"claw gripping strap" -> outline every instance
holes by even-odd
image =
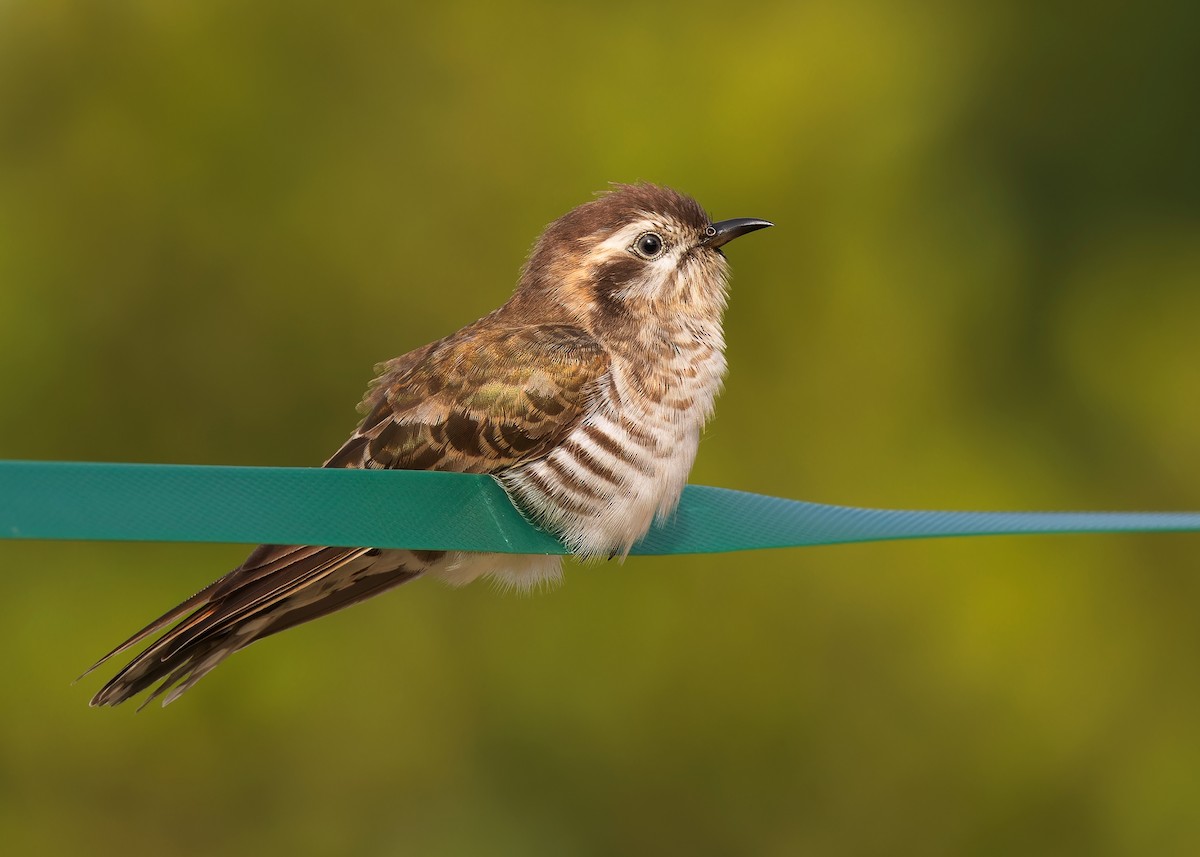
[[[420,471],[0,461],[0,538],[313,544],[549,554],[567,553],[553,536],[523,520],[496,481],[487,476]],[[880,540],[1004,534],[1200,531],[1200,513],[1032,512],[960,512],[880,510],[816,504],[711,487],[689,486],[673,519],[653,529],[631,552],[646,555],[707,553]]]

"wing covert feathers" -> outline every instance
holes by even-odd
[[[492,473],[547,455],[583,417],[608,367],[607,353],[582,329],[563,323],[507,327],[480,321],[450,337],[386,363],[363,402],[365,416],[354,435],[324,465],[328,467],[423,469]],[[94,696],[91,705],[115,705],[159,683],[143,705],[165,693],[163,705],[178,697],[229,655],[263,637],[345,607],[419,576],[437,557],[416,552],[313,546],[261,545],[239,567],[154,621],[104,656],[89,671],[167,628]]]
[[[329,466],[493,472],[546,455],[583,417],[608,366],[608,354],[583,330],[563,323],[532,326],[471,328],[417,352],[418,361],[407,355],[387,364],[364,400],[365,417],[352,438],[325,463]]]

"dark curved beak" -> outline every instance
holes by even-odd
[[[769,221],[753,218],[735,218],[717,222],[708,227],[702,245],[712,248],[718,248],[744,234],[775,225]]]

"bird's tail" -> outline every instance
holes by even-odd
[[[419,576],[423,568],[408,552],[380,552],[362,548],[350,548],[268,545],[257,548],[241,566],[160,617],[101,658],[85,675],[116,655],[169,628],[111,679],[90,701],[93,706],[116,705],[159,683],[141,707],[163,694],[163,706],[175,700],[230,655],[254,641],[350,605]]]

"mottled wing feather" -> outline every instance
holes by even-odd
[[[353,437],[327,462],[325,466],[494,472],[546,455],[585,414],[591,396],[609,366],[606,352],[584,331],[569,325],[555,324],[512,328],[466,329],[459,334],[421,350],[421,359],[414,361],[407,355],[389,364],[364,401],[367,414]]]
[[[495,472],[546,455],[582,418],[609,365],[605,351],[582,329],[560,324],[506,328],[477,323],[446,339],[386,363],[363,403],[366,415],[355,433],[324,466]],[[170,689],[165,701],[171,701],[231,653],[260,638],[349,605],[416,577],[421,571],[403,567],[370,568],[368,549],[264,544],[255,549],[242,565],[155,621],[101,659],[97,665],[176,622],[96,694],[92,704],[116,704],[162,680],[150,699]]]

